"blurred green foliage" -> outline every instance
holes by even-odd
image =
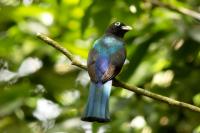
[[[145,1],[131,0],[56,0],[1,0],[0,3],[0,132],[5,133],[26,133],[30,132],[34,133],[47,132],[51,133],[56,132],[99,132],[97,133],[126,132],[151,133],[170,132],[187,133],[192,132],[196,133],[200,132],[200,114],[179,108],[172,107],[167,105],[122,89],[113,88],[110,100],[110,109],[112,121],[110,123],[100,124],[95,123],[91,124],[80,121],[80,117],[87,99],[88,91],[88,75],[78,68],[71,66],[68,60],[54,49],[45,44],[36,38],[35,33],[40,32],[46,34],[60,43],[71,52],[80,56],[85,62],[89,50],[94,40],[101,36],[108,25],[112,22],[118,20],[132,26],[135,29],[126,35],[127,60],[128,60],[118,78],[130,84],[139,86],[150,91],[154,92],[192,104],[200,107],[200,25],[199,21],[189,16],[178,13],[165,8],[153,5],[150,0]],[[55,104],[55,113],[57,108],[58,115],[52,116],[46,120],[40,120],[35,114],[39,101],[47,102],[43,99],[48,99],[48,104]],[[199,12],[200,1],[194,0],[179,0],[162,1],[179,9],[183,7]],[[51,109],[46,107],[46,111],[51,113]],[[29,63],[24,61],[29,58]]]

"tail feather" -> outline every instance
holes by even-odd
[[[94,121],[101,122],[105,122],[110,121],[109,112],[109,98],[111,90],[112,82],[113,81],[108,81],[100,87],[100,86],[92,82],[91,81],[90,88],[90,92],[87,104],[85,110],[85,111],[81,119],[84,121],[88,121],[92,122]]]

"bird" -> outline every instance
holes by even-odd
[[[93,45],[89,52],[87,62],[88,73],[91,81],[90,83],[88,100],[83,114],[82,115],[81,120],[89,122],[94,122],[103,123],[108,122],[110,121],[109,110],[109,99],[111,91],[112,83],[112,79],[116,77],[118,75],[121,70],[126,58],[126,54],[125,43],[123,39],[124,35],[129,31],[132,30],[132,27],[124,24],[124,23],[117,21],[111,24],[106,30],[103,36],[96,40]]]

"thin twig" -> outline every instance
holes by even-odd
[[[198,112],[200,113],[200,108],[196,106],[186,103],[175,100],[168,97],[157,94],[146,90],[135,86],[130,86],[116,79],[113,80],[113,85],[116,87],[120,87],[125,89],[136,93],[142,95],[146,96],[151,98],[168,104],[171,105],[188,109],[193,111]],[[59,43],[53,40],[46,36],[41,34],[37,34],[37,37],[46,43],[50,45],[62,53],[73,62],[72,64],[81,68],[85,70],[87,70],[87,67],[77,60],[74,59],[76,59],[75,56],[68,51],[60,45],[59,44]]]
[[[134,86],[130,86],[116,79],[114,79],[114,86],[119,87],[121,87],[128,90],[136,93],[142,95],[146,96],[151,98],[174,106],[186,108],[196,112],[200,112],[200,108],[196,106],[186,103],[175,100],[168,97],[157,94],[146,90],[145,89]]]
[[[72,55],[68,50],[63,47],[57,42],[46,36],[41,34],[42,33],[37,33],[37,37],[41,39],[42,40],[56,49],[65,55],[71,62],[71,64],[79,67],[85,70],[87,70],[87,67],[79,61],[76,57],[77,56]]]
[[[162,2],[158,0],[150,0],[150,2],[154,5],[159,7],[163,7],[179,13],[185,15],[189,16],[196,19],[200,21],[200,13],[197,12],[190,9],[184,8],[185,7],[178,8],[168,4]]]

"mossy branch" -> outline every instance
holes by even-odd
[[[200,108],[196,106],[186,103],[172,99],[168,97],[157,94],[146,90],[145,89],[134,86],[127,85],[127,84],[120,81],[116,79],[114,79],[113,82],[113,86],[123,88],[130,91],[134,92],[138,94],[143,95],[156,100],[166,103],[170,105],[183,108],[188,109],[192,111],[199,112],[200,114]],[[37,37],[46,43],[50,45],[62,53],[70,60],[71,60],[72,64],[83,69],[87,71],[87,66],[86,66],[76,59],[76,56],[71,53],[59,44],[59,43],[44,35],[39,33],[38,35],[37,33]]]

